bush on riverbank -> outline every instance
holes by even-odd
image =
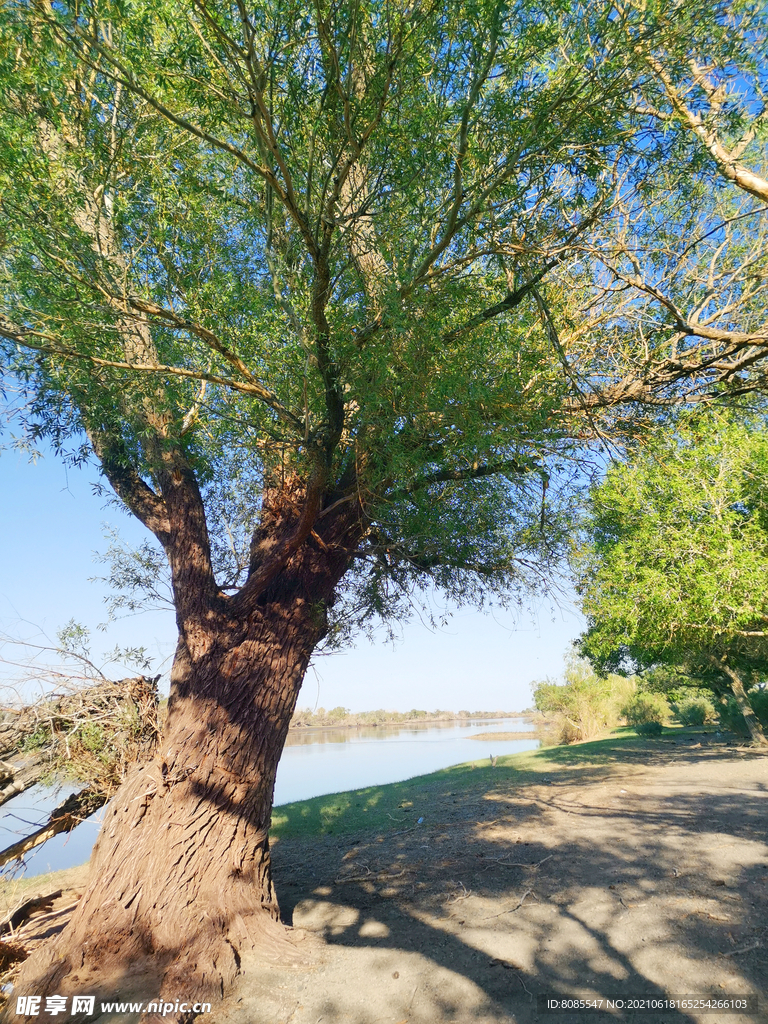
[[[618,725],[622,719],[623,707],[634,693],[636,684],[634,679],[612,674],[605,676],[598,675],[585,659],[570,657],[561,683],[546,680],[533,683],[534,704],[537,710],[552,719],[551,743],[568,744],[591,739]]]
[[[717,721],[717,712],[713,703],[709,696],[695,695],[684,699],[675,706],[675,715],[684,726],[701,726],[708,722]]]
[[[639,735],[654,736],[660,735],[664,726],[669,720],[671,716],[671,711],[668,701],[660,694],[645,692],[640,692],[635,694],[625,706],[623,712],[628,725],[632,726]]]

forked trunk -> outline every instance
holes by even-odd
[[[271,877],[268,835],[276,770],[298,694],[312,650],[324,631],[324,605],[294,596],[263,605],[244,623],[199,623],[188,630],[176,653],[167,721],[156,760],[131,775],[112,800],[91,861],[90,885],[68,926],[53,946],[38,953],[26,963],[12,999],[21,994],[94,995],[109,1002],[132,995],[145,1001],[160,995],[171,1002],[218,998],[238,972],[241,953],[279,939],[278,906]]]

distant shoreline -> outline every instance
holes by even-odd
[[[543,716],[538,712],[519,711],[515,712],[478,712],[467,714],[454,713],[456,714],[438,713],[434,716],[430,712],[416,717],[398,717],[398,713],[391,713],[375,711],[349,715],[337,721],[306,721],[299,712],[289,727],[289,732],[300,731],[304,732],[334,729],[346,729],[395,725],[408,725],[450,722],[474,722],[486,720],[529,719],[536,721],[543,721]],[[383,716],[367,720],[367,716]]]

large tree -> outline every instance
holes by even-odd
[[[645,57],[631,44],[638,18],[608,6],[484,0],[420,6],[389,0],[318,5],[155,1],[56,3],[6,3],[2,16],[2,350],[22,422],[74,460],[94,456],[113,491],[158,540],[170,567],[179,636],[167,720],[156,761],[132,775],[113,801],[95,851],[89,889],[55,947],[31,961],[21,981],[35,992],[98,988],[98,977],[144,963],[161,976],[164,994],[221,992],[238,972],[241,954],[277,934],[278,907],[270,871],[268,832],[276,767],[309,658],[326,633],[394,609],[415,585],[435,585],[459,601],[541,587],[558,560],[567,467],[589,443],[630,423],[629,409],[750,386],[767,349],[759,218],[706,186],[711,172],[676,159],[673,143],[649,144],[655,117],[638,109],[637,90],[647,79]],[[713,304],[703,253],[729,281],[729,301]],[[748,7],[738,23],[750,46],[762,30]],[[681,320],[680,298],[708,315]]]
[[[584,525],[588,541],[578,551],[578,584],[589,626],[580,646],[600,668],[671,666],[722,692],[723,683],[732,690],[755,743],[768,746],[761,727],[747,699],[746,690],[768,673],[768,500],[768,437],[764,415],[749,418],[721,412],[690,415],[651,439],[629,460],[612,466],[601,483],[594,488]]]

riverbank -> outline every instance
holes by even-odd
[[[274,870],[283,914],[294,927],[295,966],[244,960],[241,986],[206,1020],[208,1024],[311,1024],[326,1022],[436,1024],[470,1020],[477,1024],[531,1024],[539,1019],[537,997],[546,994],[585,998],[756,993],[765,1000],[768,899],[768,759],[747,748],[725,742],[702,730],[673,729],[659,739],[640,739],[624,729],[600,741],[500,758],[494,769],[486,759],[389,786],[371,787],[275,808],[273,827]],[[674,1010],[662,1016],[644,1014],[641,1020],[709,1024],[719,1016]],[[768,1019],[764,1005],[757,1016],[727,1015],[729,1024]],[[557,1015],[564,1024],[583,1020],[582,1013]],[[35,925],[34,919],[16,934],[22,942]],[[47,921],[49,931],[67,917],[64,913]]]

